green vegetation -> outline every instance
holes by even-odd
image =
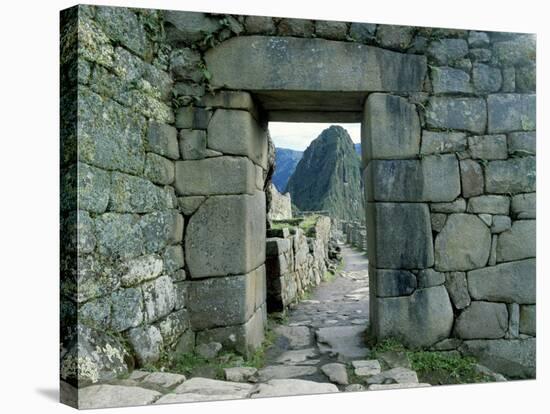
[[[420,382],[426,382],[434,385],[453,384],[459,384],[481,382],[490,382],[493,380],[481,374],[476,370],[475,366],[477,362],[475,358],[462,356],[457,352],[451,351],[447,352],[435,351],[414,350],[408,349],[402,344],[394,338],[388,338],[378,343],[371,348],[371,357],[376,359],[379,354],[390,351],[399,352],[404,352],[407,356],[411,363],[411,368],[416,371]]]
[[[315,234],[315,226],[320,215],[316,214],[312,214],[300,218],[296,218],[284,220],[273,221],[271,228],[278,229],[289,228],[290,233],[294,234],[297,228],[302,229],[307,237],[313,237]]]
[[[265,355],[266,351],[273,343],[275,339],[275,335],[272,328],[276,322],[268,318],[267,331],[266,329],[265,338],[261,346],[253,353],[245,357],[234,352],[230,351],[222,352],[214,358],[210,359],[205,358],[195,353],[175,354],[164,352],[158,363],[147,365],[141,369],[153,372],[160,371],[164,371],[183,374],[188,377],[199,376],[215,377],[217,379],[224,379],[224,369],[234,367],[253,367],[259,369],[265,366]]]

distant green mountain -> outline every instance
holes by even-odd
[[[299,151],[283,148],[275,148],[275,170],[271,180],[279,192],[283,193],[286,188],[290,176],[294,173],[296,166],[302,157],[303,155],[303,151]]]
[[[302,211],[310,211],[327,210],[333,217],[347,220],[363,217],[363,196],[361,172],[361,162],[355,146],[346,130],[339,126],[332,126],[323,131],[307,148],[288,182],[286,191],[290,192],[293,204]]]

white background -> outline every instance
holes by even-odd
[[[0,248],[0,410],[7,413],[24,412],[70,412],[70,408],[57,404],[58,359],[58,151],[58,40],[59,10],[75,4],[71,1],[35,1],[2,1],[0,29],[1,33],[0,95],[1,115],[0,179],[1,183]],[[493,413],[539,412],[548,408],[549,380],[543,326],[550,296],[544,279],[548,276],[548,244],[544,235],[548,230],[548,197],[545,183],[548,178],[547,135],[542,115],[546,112],[542,96],[547,96],[548,59],[548,11],[543,0],[499,1],[434,0],[346,1],[250,0],[212,1],[134,1],[104,1],[99,4],[293,17],[509,31],[537,32],[538,36],[538,164],[538,286],[537,316],[538,320],[538,380],[497,384],[438,387],[427,389],[341,394],[240,401],[107,410],[100,412],[183,413],[257,413],[261,412],[294,413],[340,413],[344,410],[360,413],[383,412],[462,413],[466,411]]]

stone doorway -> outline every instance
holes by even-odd
[[[255,151],[265,151],[263,146],[253,144],[268,121],[307,122],[362,122],[362,155],[367,202],[366,217],[371,280],[371,333],[378,338],[397,336],[411,346],[426,346],[449,336],[453,321],[452,308],[445,288],[441,286],[426,290],[428,297],[411,298],[410,294],[416,287],[416,277],[410,272],[434,267],[434,253],[428,202],[452,202],[460,193],[458,162],[454,156],[419,160],[421,131],[419,114],[415,100],[417,94],[422,91],[427,68],[426,58],[418,55],[408,55],[374,47],[326,40],[251,36],[229,40],[205,53],[205,60],[214,88],[223,88],[219,100],[229,106],[232,98],[235,110],[246,109],[257,122],[256,136],[250,123],[227,122],[219,129],[232,128],[233,136],[248,137],[248,142],[238,142],[247,156],[256,157]],[[265,253],[251,250],[240,255],[254,257]],[[230,143],[215,149],[231,151]],[[218,126],[216,113],[211,121]],[[439,312],[426,312],[432,306]],[[419,330],[424,332],[421,338],[416,334]],[[403,183],[405,177],[414,182]],[[439,180],[443,175],[450,180]],[[244,101],[237,104],[237,97]]]

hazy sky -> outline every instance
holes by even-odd
[[[346,129],[350,135],[354,143],[360,143],[360,123],[335,124],[327,123],[298,123],[276,122],[269,122],[269,130],[276,147],[286,148],[303,151],[307,148],[310,142],[319,136],[322,131],[332,125],[339,125]]]

